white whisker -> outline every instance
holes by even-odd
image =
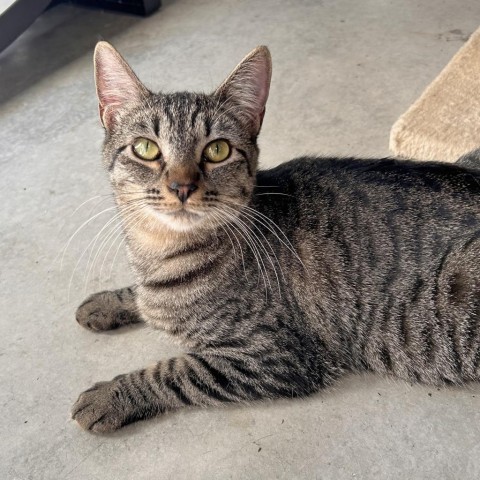
[[[110,251],[119,237],[126,232],[121,228],[119,233],[117,234],[110,247],[106,253],[104,257],[104,261],[102,263],[99,274],[99,280],[101,277],[104,263],[107,258]],[[111,278],[114,265],[121,246],[124,242],[126,237],[124,236],[120,242],[117,248],[110,267],[109,276],[106,278]],[[140,218],[137,219],[130,228],[134,228],[143,221],[145,220],[146,216],[144,213],[139,210],[137,213]],[[123,223],[122,226],[123,227]]]
[[[75,231],[67,242],[65,247],[64,247],[62,255],[60,268],[62,269],[63,267],[63,263],[65,254],[74,237],[78,234],[79,231],[96,218],[105,213],[116,209],[116,206],[112,206],[98,213],[91,217],[87,220]]]
[[[85,278],[84,289],[86,290],[91,273],[95,271],[95,266],[98,258],[101,252],[110,239],[114,236],[117,231],[122,228],[122,222],[116,225],[107,233],[99,246],[91,264],[90,264],[91,256],[102,231],[109,227],[115,220],[123,218],[124,221],[133,217],[137,214],[140,201],[137,201],[127,205],[127,207],[123,207],[121,211],[110,220],[100,231],[96,236],[96,240],[92,246],[87,264],[88,272]],[[90,268],[88,268],[89,264]]]
[[[272,266],[276,278],[279,291],[281,295],[281,290],[280,283],[276,268],[274,263],[261,240],[258,236],[246,222],[244,223],[252,234],[257,238],[258,242],[262,247],[266,255]],[[277,256],[272,246],[259,227],[254,224],[255,218],[251,215],[246,214],[247,216],[252,222],[253,227],[256,228],[259,233],[270,249],[280,269],[281,274],[283,279],[285,279],[282,269]],[[228,205],[224,205],[224,207],[232,210],[232,211],[237,213],[237,211]],[[245,214],[245,211],[240,213]]]
[[[269,225],[263,224],[295,257],[300,263],[306,269],[305,265],[299,256],[294,247],[286,235],[280,227],[272,220],[264,214],[255,209],[251,207],[234,202],[230,200],[220,202],[240,207],[242,210],[246,210],[252,215],[256,217],[258,221],[264,220]],[[285,240],[285,241],[280,238],[276,231],[280,233]]]
[[[247,230],[247,225],[239,219],[237,215],[233,215],[217,207],[215,207],[219,213],[223,214],[226,218],[230,220],[230,225],[236,229],[244,239],[247,244],[252,252],[256,260],[259,272],[263,279],[266,295],[268,295],[268,285],[271,289],[271,285],[267,270],[262,258],[261,253],[257,246],[258,240],[254,234],[254,238],[252,238],[251,231]]]

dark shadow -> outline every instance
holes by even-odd
[[[0,51],[2,51],[9,45],[25,30],[32,24],[35,20],[50,4],[50,0],[17,0],[13,1],[11,0],[6,3],[0,3]]]
[[[160,7],[161,1],[159,0],[127,0],[129,1],[121,0],[69,0],[75,3],[83,4],[89,6],[97,8],[105,8],[140,15],[150,15]],[[66,1],[64,0],[55,0],[58,1]]]
[[[116,336],[120,335],[127,334],[135,330],[146,329],[148,328],[146,324],[143,322],[137,322],[139,323],[134,323],[126,325],[121,327],[106,331],[94,332],[93,333],[109,336]]]
[[[47,10],[18,38],[0,54],[0,105],[11,99],[67,64],[74,61],[88,52],[92,52],[97,41],[103,39],[112,41],[117,33],[123,33],[131,27],[143,21],[142,17],[121,13],[101,10],[67,4],[59,4]],[[161,14],[161,10],[156,14]]]

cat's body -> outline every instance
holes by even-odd
[[[320,389],[346,371],[365,370],[394,374],[404,379],[437,384],[478,380],[480,375],[480,173],[450,165],[417,163],[387,159],[377,160],[302,158],[254,175],[257,157],[256,136],[229,140],[240,154],[222,168],[202,171],[202,180],[170,187],[185,206],[186,186],[193,192],[202,189],[202,208],[211,212],[216,224],[184,229],[189,214],[182,211],[178,228],[157,228],[150,217],[124,216],[129,256],[136,280],[134,288],[94,295],[80,307],[76,319],[88,328],[103,330],[140,320],[165,330],[186,347],[187,354],[94,386],[79,397],[72,416],[85,428],[100,431],[113,430],[129,422],[188,405],[217,405],[222,403],[307,395]],[[120,157],[125,172],[111,175],[120,209],[130,184],[144,182],[147,197],[158,206],[166,196],[152,184],[150,178],[162,179],[163,172],[153,165],[150,177],[143,163],[133,166]],[[187,101],[162,96],[162,109],[176,105],[168,133],[176,131],[171,124],[190,125],[199,137],[196,125],[203,101],[187,95]],[[114,133],[106,142],[106,166],[112,163],[116,125],[107,125]],[[214,138],[235,138],[229,122]],[[196,143],[183,141],[178,152],[195,152]],[[120,122],[138,123],[134,113]],[[215,131],[217,127],[205,117],[202,121]],[[239,177],[238,183],[227,183],[232,174]],[[149,103],[140,110],[145,115]]]

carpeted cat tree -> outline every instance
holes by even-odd
[[[434,160],[453,162],[464,154],[480,147],[480,30],[479,28],[456,54],[439,75],[426,89],[420,97],[393,125],[390,137],[390,149],[395,156],[429,161]]]

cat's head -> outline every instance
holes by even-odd
[[[226,80],[211,94],[181,92],[172,94],[153,93],[142,84],[120,54],[107,42],[99,42],[94,53],[95,75],[101,121],[106,131],[104,150],[104,164],[109,172],[116,199],[128,227],[179,232],[189,232],[214,228],[236,215],[241,207],[249,202],[254,185],[258,154],[257,137],[261,127],[268,95],[271,75],[271,61],[268,49],[262,46],[255,49],[237,66]]]

